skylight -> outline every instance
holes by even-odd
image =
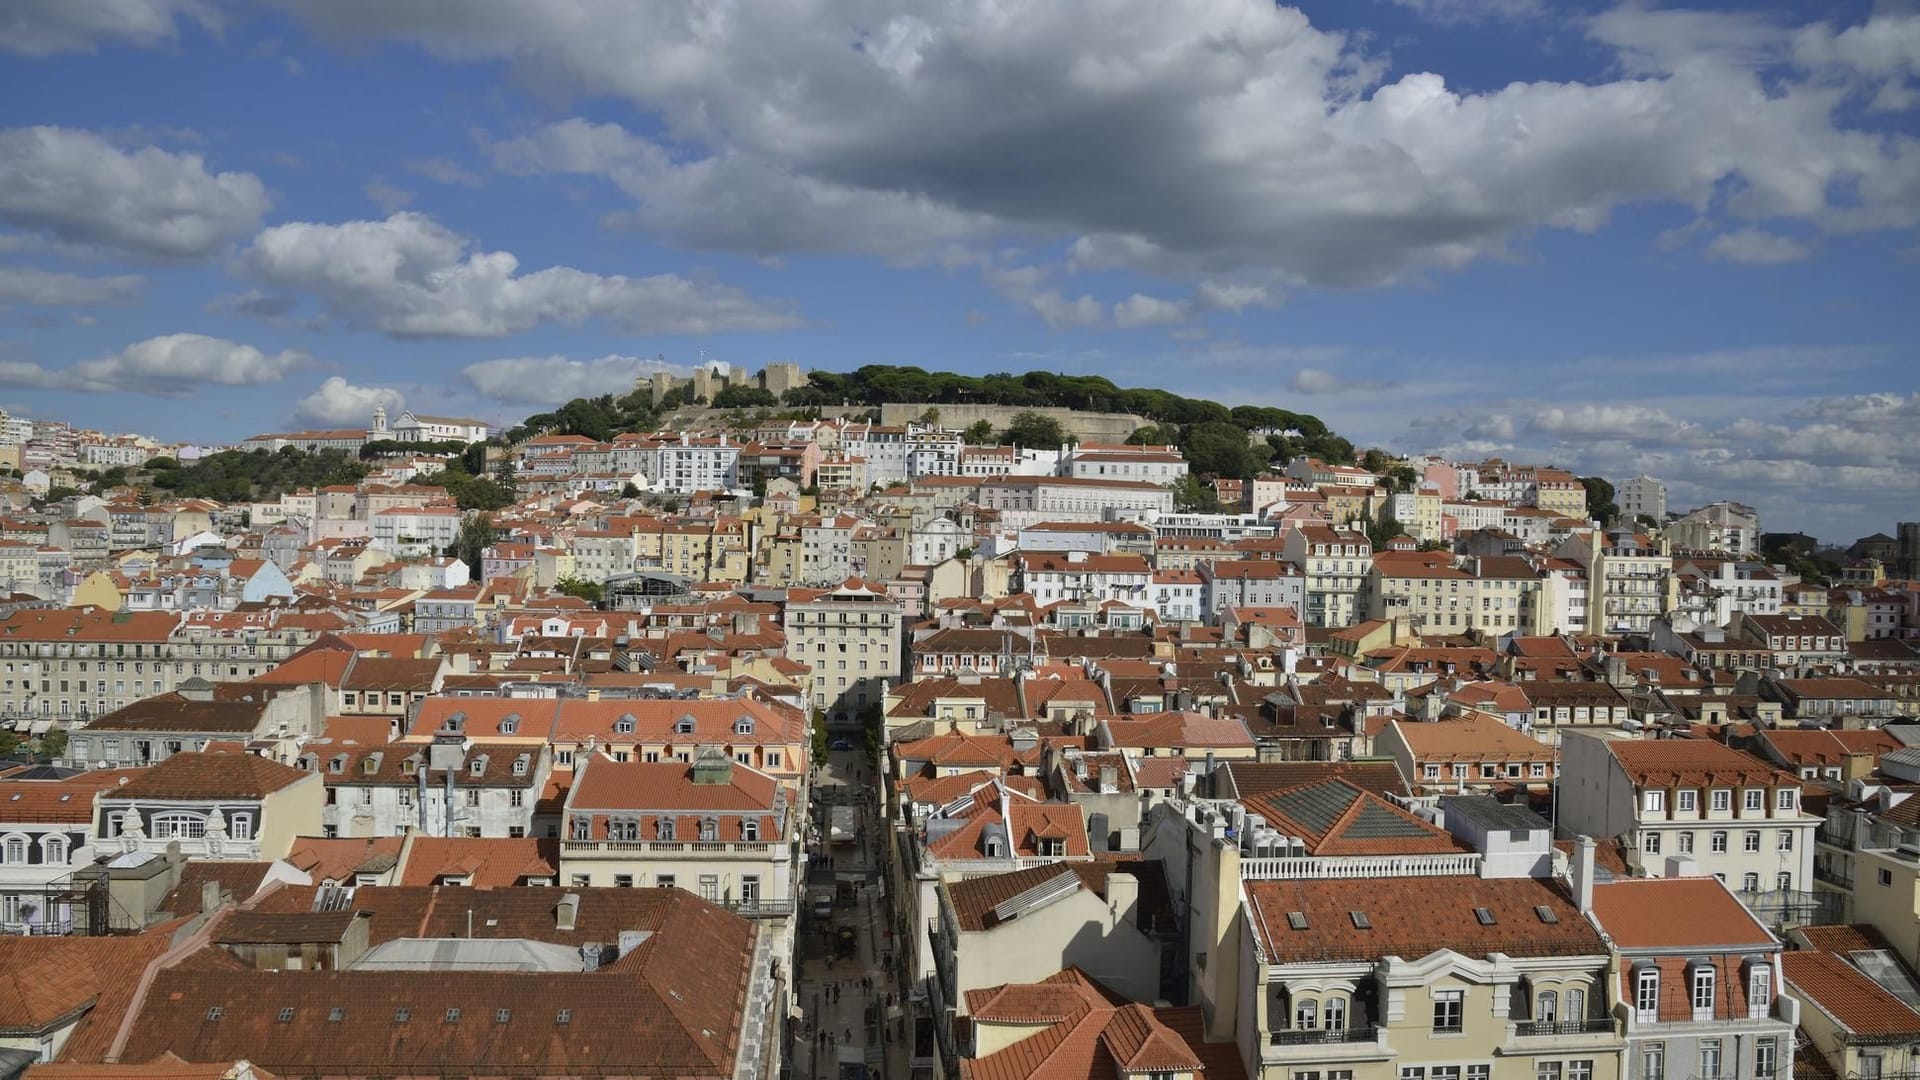
[[[1350,912],[1350,916],[1353,926],[1358,929],[1371,929],[1371,923],[1367,912],[1356,910]]]
[[[1301,931],[1308,929],[1309,925],[1307,916],[1304,912],[1288,912],[1287,919],[1292,930]]]
[[[1475,907],[1474,914],[1480,925],[1487,926],[1494,925],[1496,921],[1493,914],[1488,908],[1482,907]]]

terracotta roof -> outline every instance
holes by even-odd
[[[1275,826],[1282,834],[1304,839],[1308,854],[1319,856],[1343,856],[1428,853],[1449,854],[1468,850],[1446,831],[1420,819],[1374,793],[1368,792],[1342,779],[1332,778],[1244,798],[1243,804]]]
[[[1214,717],[1191,711],[1176,710],[1135,718],[1112,717],[1102,721],[1102,729],[1115,747],[1142,748],[1178,747],[1190,751],[1195,749],[1252,747],[1255,742],[1243,722],[1232,716]]]
[[[1658,740],[1615,740],[1605,743],[1631,782],[1637,787],[1798,786],[1796,778],[1750,755],[1713,741],[1696,739],[1662,739]]]
[[[0,778],[0,823],[15,824],[66,823],[73,824],[93,821],[94,796],[97,791],[115,789],[123,782],[141,775],[142,769],[114,769],[110,770],[89,770],[61,780],[47,780]]]
[[[1407,785],[1394,764],[1386,761],[1292,762],[1264,762],[1231,761],[1222,763],[1217,777],[1220,797],[1241,798],[1336,777],[1357,788],[1378,794],[1409,794]]]
[[[710,1078],[729,1078],[739,1046],[756,929],[747,921],[680,889],[566,889],[581,899],[575,930],[556,929],[557,889],[362,889],[355,892],[354,908],[370,913],[369,939],[376,944],[402,937],[466,937],[470,914],[475,938],[524,938],[569,946],[616,942],[624,929],[652,932],[626,954],[590,972],[416,971],[253,971],[220,949],[204,949],[158,974],[135,1022],[122,1060],[145,1062],[167,1051],[194,1060],[250,1058],[273,1070],[308,1075],[404,1072],[417,1062],[432,1062],[432,1071],[483,1074],[581,1072]],[[314,889],[276,889],[271,910],[309,919]],[[337,1007],[346,1022],[328,1020]]]
[[[203,753],[187,752],[173,755],[102,797],[118,800],[186,800],[206,798],[260,798],[306,779],[312,774],[253,755],[242,753]]]
[[[338,838],[303,837],[296,841],[285,861],[307,873],[315,883],[328,881],[352,883],[356,873],[384,873],[396,865],[405,837]]]
[[[1639,878],[1596,884],[1592,906],[1596,917],[1617,946],[1627,949],[1707,950],[1715,947],[1742,948],[1766,946],[1776,941],[1724,884],[1711,877]]]
[[[147,966],[169,948],[169,935],[151,933],[128,937],[96,937],[0,936],[0,1029],[39,1030],[81,1010],[88,1010],[62,1052],[68,1058],[97,1057],[107,1048]]]
[[[200,913],[201,909],[201,889],[204,884],[211,882],[219,886],[222,894],[236,903],[244,903],[259,891],[273,863],[268,861],[223,861],[191,860],[182,868],[180,881],[161,901],[158,910],[178,916]]]
[[[1850,1033],[1860,1036],[1920,1036],[1920,1014],[1838,955],[1820,951],[1786,952],[1782,957],[1782,969],[1788,983],[1803,996],[1840,1022]]]
[[[221,695],[209,700],[197,700],[172,692],[141,699],[89,722],[86,730],[121,731],[251,733],[260,725],[268,705],[269,691],[252,687],[253,701]]]
[[[1556,885],[1531,878],[1487,879],[1464,875],[1439,877],[1269,881],[1246,882],[1254,933],[1259,934],[1268,956],[1275,963],[1371,959],[1393,954],[1413,960],[1445,948],[1473,957],[1499,952],[1515,956],[1606,955],[1606,943]],[[1362,912],[1368,928],[1355,926],[1354,912]],[[1545,907],[1555,921],[1544,922],[1536,909]],[[1492,923],[1480,921],[1475,909],[1486,909]],[[1302,916],[1302,929],[1294,929],[1294,914]]]
[[[1066,872],[1077,876],[1081,887],[1106,900],[1108,879],[1113,872],[1132,875],[1139,884],[1137,925],[1151,932],[1154,927],[1171,924],[1173,909],[1161,862],[1144,859],[1104,860],[1066,862],[963,879],[945,885],[962,931],[985,931],[1000,923],[995,907]]]
[[[1465,762],[1552,761],[1555,757],[1552,749],[1496,719],[1479,714],[1468,714],[1432,722],[1396,720],[1392,723],[1419,763]]]
[[[529,877],[543,877],[558,881],[559,841],[554,839],[512,838],[430,837],[414,836],[406,851],[407,859],[399,885],[424,886],[438,884],[443,877],[457,876],[473,887],[484,889],[519,886]]]
[[[1139,1072],[1203,1073],[1211,1080],[1245,1080],[1231,1043],[1204,1047],[1196,1009],[1151,1008],[1142,1004],[1118,1002],[1075,968],[1037,984],[1002,986],[968,992],[969,1011],[979,1023],[1050,1024],[1046,1029],[1027,1035],[986,1057],[960,1061],[962,1080],[1104,1080]]]
[[[45,1063],[31,1066],[27,1075],[35,1080],[277,1080],[276,1074],[242,1059],[228,1062],[203,1063],[183,1061],[170,1053],[141,1064]]]

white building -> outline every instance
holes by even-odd
[[[1065,600],[1086,603],[1116,601],[1144,605],[1148,602],[1153,573],[1146,559],[1137,555],[1095,555],[1082,551],[1064,552],[1017,552],[1014,557],[1015,591],[1029,593],[1042,606]]]
[[[835,589],[818,593],[790,591],[784,618],[787,658],[808,665],[808,698],[814,709],[846,721],[854,719],[862,709],[881,705],[886,684],[898,681],[903,671],[902,606],[881,586],[850,578]]]
[[[1188,464],[1177,448],[1170,446],[1143,446],[1084,444],[1073,449],[1063,462],[1063,475],[1086,479],[1115,479],[1171,485],[1188,475]]]
[[[315,740],[306,745],[296,763],[299,768],[321,775],[331,796],[323,811],[323,835],[345,837],[399,836],[413,829],[430,836],[513,838],[534,836],[534,812],[551,768],[551,753],[545,745],[479,744],[458,735],[436,736],[430,744],[408,743],[368,746]]]
[[[370,525],[373,545],[400,557],[415,557],[439,554],[457,541],[462,520],[462,512],[453,507],[400,507],[374,512]]]
[[[1621,739],[1572,732],[1562,737],[1559,828],[1578,834],[1627,837],[1630,863],[1638,863],[1647,876],[1667,876],[1669,857],[1685,857],[1748,898],[1763,892],[1812,890],[1814,829],[1824,820],[1805,811],[1800,804],[1801,783],[1796,777],[1715,741],[1696,739]]]
[[[730,490],[738,487],[740,446],[729,441],[724,435],[716,438],[697,438],[683,433],[679,440],[662,443],[656,449],[656,469],[654,485],[659,491],[687,494],[703,491]]]
[[[485,422],[470,418],[435,416],[404,410],[389,428],[384,406],[376,406],[373,425],[367,432],[368,441],[390,440],[408,442],[458,441],[467,443],[485,441],[492,432]]]
[[[1624,482],[1617,490],[1617,504],[1622,514],[1630,520],[1646,515],[1659,524],[1665,521],[1667,510],[1667,495],[1664,483],[1654,478],[1642,474]]]
[[[1011,476],[983,481],[979,489],[982,506],[1000,511],[1002,524],[1016,529],[1038,521],[1086,521],[1125,520],[1173,512],[1173,496],[1169,487],[1145,482],[1054,477]]]

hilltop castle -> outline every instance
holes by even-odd
[[[711,402],[718,391],[728,386],[759,387],[781,398],[787,390],[805,385],[807,380],[799,365],[792,362],[770,363],[756,375],[722,361],[712,361],[697,367],[687,379],[696,398]],[[664,370],[636,380],[635,389],[650,388],[652,404],[658,406],[669,391],[682,381]]]

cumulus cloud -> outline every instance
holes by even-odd
[[[751,5],[718,19],[701,5],[612,5],[593,0],[419,6],[376,0],[282,0],[322,32],[339,38],[409,40],[447,59],[507,63],[545,91],[621,98],[640,108],[672,141],[577,119],[510,136],[488,148],[498,168],[601,176],[632,199],[624,220],[685,245],[771,255],[799,251],[851,251],[927,260],[956,243],[980,249],[1035,236],[1069,245],[1076,265],[1115,264],[1197,281],[1245,271],[1283,283],[1372,284],[1504,254],[1515,240],[1543,228],[1595,231],[1621,206],[1662,202],[1752,223],[1791,219],[1824,230],[1898,229],[1920,221],[1920,141],[1851,125],[1824,73],[1759,21],[1716,24],[1746,35],[1731,47],[1679,23],[1663,38],[1653,11],[1580,25],[1619,60],[1620,78],[1456,88],[1435,72],[1388,76],[1386,59],[1364,39],[1314,27],[1298,9],[1248,0],[1069,0],[1010,9],[989,0],[918,0],[854,10],[827,0]],[[1419,2],[1420,8],[1523,8],[1527,4]]]
[[[389,182],[382,177],[375,176],[362,189],[370,200],[384,212],[391,214],[403,209],[412,203],[415,197],[414,193]]]
[[[220,28],[217,10],[202,0],[11,0],[0,8],[0,49],[30,56],[43,56],[72,51],[91,51],[103,43],[121,43],[139,46],[153,46],[176,41],[181,20],[196,22],[211,31]]]
[[[486,182],[481,175],[447,158],[435,157],[409,160],[405,166],[407,171],[444,185],[480,188]]]
[[[0,221],[25,229],[38,230],[70,243],[101,246],[152,258],[190,258],[208,255],[253,230],[270,203],[259,178],[244,172],[210,173],[199,154],[167,152],[154,147],[124,152],[91,132],[43,126],[0,130]]]
[[[1811,254],[1810,246],[1791,238],[1757,228],[1749,227],[1719,235],[1707,245],[1704,254],[1707,259],[1750,265],[1779,265],[1803,260]]]
[[[1375,391],[1390,388],[1395,384],[1377,380],[1348,378],[1320,368],[1307,367],[1297,370],[1287,383],[1287,388],[1296,393],[1306,395],[1323,395],[1362,391]]]
[[[390,414],[396,414],[403,408],[405,398],[401,391],[388,387],[354,385],[341,376],[331,376],[322,382],[319,387],[296,403],[294,416],[297,421],[323,427],[361,427],[369,424],[375,407],[384,406]]]
[[[708,333],[783,329],[800,322],[787,310],[750,297],[737,288],[666,274],[642,278],[596,274],[562,266],[520,274],[518,259],[509,252],[476,250],[470,240],[417,213],[401,212],[379,221],[353,221],[340,224],[292,223],[265,229],[240,256],[240,269],[269,284],[311,291],[338,314],[399,337],[500,337],[550,322],[573,324],[601,318],[634,333]]]
[[[1115,324],[1124,329],[1158,325],[1176,324],[1186,321],[1190,312],[1190,306],[1184,302],[1158,298],[1135,292],[1125,300],[1115,304],[1113,310]]]
[[[1586,405],[1575,408],[1549,407],[1534,414],[1528,422],[1529,430],[1568,441],[1591,440],[1628,440],[1659,443],[1683,441],[1694,432],[1694,425],[1678,420],[1664,409],[1639,405]]]
[[[271,355],[251,346],[200,334],[184,333],[155,337],[132,344],[112,355],[77,363],[63,369],[23,361],[0,362],[0,385],[88,393],[137,393],[162,397],[188,397],[200,386],[250,386],[277,382],[313,362],[305,352],[289,349]]]
[[[0,267],[0,304],[21,303],[43,306],[84,306],[128,298],[140,290],[144,279],[137,275],[86,276],[24,268]]]
[[[651,359],[612,354],[588,361],[571,360],[561,355],[538,357],[505,358],[476,363],[461,369],[461,378],[481,394],[502,402],[541,405],[559,404],[577,397],[594,397],[605,394],[623,394],[633,389],[637,380],[663,370],[681,373],[685,370]]]

